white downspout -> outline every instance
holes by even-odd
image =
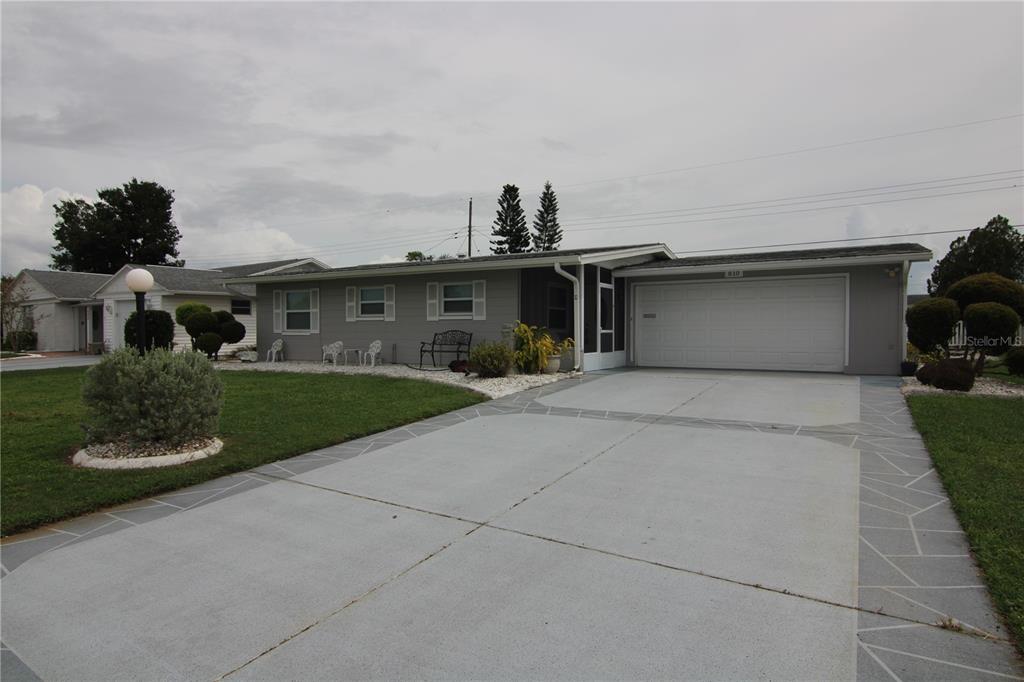
[[[561,263],[554,263],[554,271],[573,283],[574,297],[574,328],[573,332],[574,350],[574,370],[578,372],[582,363],[582,337],[581,333],[582,317],[582,312],[580,284],[579,278],[571,274],[563,269]],[[577,264],[582,273],[582,264],[581,259]]]

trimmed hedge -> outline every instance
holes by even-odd
[[[82,394],[86,409],[85,433],[89,443],[124,441],[138,444],[156,442],[177,445],[197,438],[215,435],[223,402],[223,387],[217,372],[204,356],[193,353],[175,353],[160,348],[140,356],[135,349],[125,348],[107,355],[86,372]]]
[[[932,352],[938,348],[946,349],[955,327],[960,318],[960,310],[956,301],[949,298],[936,297],[923,300],[909,307],[906,312],[905,318],[908,329],[908,340],[917,348],[926,353]]]
[[[206,332],[197,337],[195,341],[197,349],[206,353],[208,357],[215,357],[223,345],[223,340],[221,336],[214,332]]]
[[[503,377],[507,375],[513,363],[513,351],[509,346],[503,343],[494,341],[483,341],[474,346],[470,352],[469,359],[471,370],[476,372],[482,378]]]
[[[225,343],[232,344],[241,342],[246,333],[246,327],[241,323],[233,319],[222,324],[220,328],[220,335]]]
[[[185,326],[188,319],[192,315],[198,312],[211,313],[211,309],[208,305],[201,303],[192,301],[183,303],[176,308],[175,313],[175,320],[180,326]]]
[[[197,312],[186,318],[185,327],[187,332],[194,340],[206,333],[211,332],[215,332],[219,329],[219,324],[214,314],[209,312]]]
[[[995,273],[983,273],[966,277],[953,284],[947,291],[946,296],[956,301],[963,314],[971,304],[993,302],[1002,304],[1011,308],[1020,316],[1024,317],[1024,285]]]
[[[174,322],[170,314],[165,311],[157,310],[145,310],[144,317],[146,332],[146,349],[161,348],[170,349],[174,338]],[[124,341],[127,346],[136,347],[138,342],[136,332],[137,311],[133,311],[127,318],[124,327]]]
[[[1024,376],[1024,347],[1016,347],[1009,350],[1004,357],[1004,362],[1010,374],[1018,376]]]
[[[1009,306],[996,302],[973,303],[966,308],[964,315],[964,326],[969,346],[990,355],[1001,355],[1010,348],[1021,324],[1021,317]]]

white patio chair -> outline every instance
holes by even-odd
[[[343,341],[337,341],[322,347],[323,354],[322,357],[322,363],[326,363],[329,357],[336,367],[338,356],[343,354],[344,346]]]
[[[271,345],[268,350],[267,357],[268,362],[273,362],[277,359],[284,360],[284,344],[283,339],[276,339]]]
[[[367,359],[369,359],[370,367],[374,367],[377,362],[378,362],[382,347],[382,343],[379,339],[372,342],[369,346],[368,350],[363,353],[362,358],[362,364],[366,364]]]

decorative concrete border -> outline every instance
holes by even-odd
[[[203,459],[219,453],[223,447],[223,443],[219,438],[214,438],[212,443],[205,448],[172,454],[147,457],[124,458],[94,457],[88,454],[85,449],[80,450],[72,457],[72,463],[77,466],[99,469],[133,469],[165,467]]]

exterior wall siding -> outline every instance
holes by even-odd
[[[323,345],[342,340],[346,348],[366,349],[371,342],[378,339],[382,341],[382,359],[387,362],[418,364],[420,341],[430,341],[434,333],[457,328],[472,333],[474,345],[483,340],[500,340],[504,329],[519,317],[519,272],[514,270],[443,273],[390,278],[386,276],[273,284],[259,284],[256,303],[258,331],[257,335],[260,358],[265,359],[268,348],[275,339],[284,339],[285,360],[321,361]],[[486,320],[452,319],[426,320],[426,286],[428,282],[450,283],[486,280]],[[274,333],[273,328],[273,290],[298,290],[319,288],[320,333]],[[395,285],[395,321],[359,320],[346,322],[346,287]],[[453,356],[444,356],[444,363],[448,362]]]
[[[843,372],[851,374],[898,375],[902,352],[903,321],[901,317],[902,273],[893,278],[888,276],[887,269],[902,262],[895,262],[890,265],[873,265],[851,267],[758,271],[745,272],[747,278],[802,276],[806,275],[849,274],[849,301],[848,337],[849,361]],[[715,273],[679,273],[656,277],[631,278],[626,280],[631,292],[626,296],[631,342],[633,337],[632,284],[704,280],[725,280],[723,272]],[[630,363],[635,362],[630,352]]]
[[[37,349],[43,351],[73,351],[77,349],[77,340],[78,320],[75,307],[68,303],[51,301],[47,303],[32,304],[33,329],[37,335]]]
[[[162,296],[161,309],[169,313],[173,318],[178,307],[187,302],[195,302],[207,305],[213,310],[231,310],[231,297],[222,296],[180,295]],[[242,347],[257,345],[257,302],[252,300],[251,315],[235,315],[236,319],[246,327],[246,335],[241,342],[234,344],[225,344],[221,350],[221,355],[236,351]],[[191,341],[184,327],[175,322],[174,329],[173,349],[178,350],[191,350]]]

